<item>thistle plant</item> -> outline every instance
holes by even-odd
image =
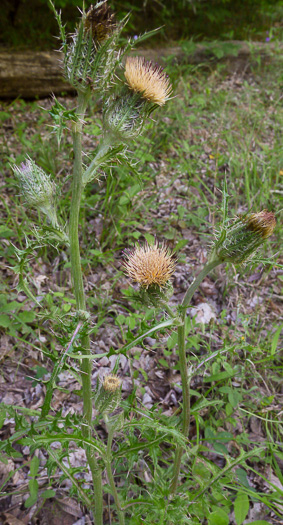
[[[113,443],[116,435],[125,435],[127,424],[124,415],[121,391],[122,380],[117,370],[97,381],[96,386],[92,385],[92,362],[90,313],[87,308],[87,297],[85,292],[79,241],[79,217],[83,192],[86,185],[99,176],[99,170],[113,164],[123,156],[128,158],[131,141],[143,132],[147,120],[154,111],[162,107],[171,98],[172,90],[170,81],[162,68],[139,57],[127,57],[124,67],[121,59],[131,47],[131,41],[121,50],[119,43],[120,34],[127,20],[118,23],[105,0],[83,12],[75,33],[67,38],[60,17],[50,1],[60,28],[64,58],[64,75],[77,91],[76,110],[67,116],[71,121],[74,159],[72,181],[72,192],[67,233],[61,227],[62,219],[58,218],[56,210],[56,188],[50,177],[29,157],[19,166],[12,167],[25,202],[45,214],[54,229],[62,233],[61,238],[69,252],[72,283],[76,306],[75,325],[72,337],[60,359],[56,362],[46,390],[46,396],[36,428],[49,423],[52,396],[59,371],[75,347],[80,365],[83,408],[82,418],[78,419],[82,436],[77,438],[84,448],[92,478],[93,494],[87,496],[73,475],[72,483],[83,502],[92,512],[95,525],[103,525],[103,478],[106,471],[109,488],[115,503],[119,525],[126,524],[127,508],[118,492],[112,467],[113,459]],[[188,444],[190,421],[190,382],[195,371],[188,362],[186,352],[186,328],[187,310],[198,287],[208,274],[223,263],[242,264],[248,260],[273,232],[276,222],[272,212],[265,210],[257,213],[250,213],[229,222],[225,216],[222,229],[215,239],[208,262],[188,288],[180,305],[173,307],[169,303],[174,292],[172,282],[177,263],[177,256],[163,243],[141,244],[124,251],[124,271],[137,288],[141,299],[147,307],[165,315],[165,320],[154,327],[154,331],[163,328],[178,329],[178,358],[182,387],[181,427],[177,433],[175,428],[171,429],[172,435],[177,438],[176,450],[169,459],[170,483],[166,493],[168,505],[177,497],[183,453]],[[83,164],[82,138],[86,112],[91,99],[100,95],[103,91],[103,127],[98,146],[94,152],[90,152],[88,165]],[[99,437],[94,422],[103,423],[107,437],[106,446]],[[56,457],[50,447],[45,446],[51,458]],[[138,338],[125,346],[126,350],[133,347]],[[46,440],[56,441],[56,433]],[[137,498],[132,504],[144,503]],[[71,433],[69,441],[75,437]]]
[[[185,327],[186,323],[187,309],[195,292],[203,280],[211,271],[224,262],[241,263],[245,261],[254,254],[258,247],[272,234],[276,224],[274,213],[264,210],[261,212],[248,215],[235,221],[237,226],[225,226],[221,232],[211,252],[210,260],[196,278],[185,294],[183,300],[174,313],[168,303],[169,299],[163,289],[170,285],[170,279],[174,272],[175,263],[165,246],[160,247],[156,245],[152,247],[146,245],[142,247],[138,246],[135,250],[126,256],[124,267],[129,277],[140,286],[141,299],[147,298],[148,302],[166,311],[178,323],[178,354],[182,385],[183,402],[182,413],[182,433],[186,439],[189,433],[190,419],[190,382],[194,371],[188,366],[186,354],[186,334]],[[184,446],[178,446],[175,454],[172,478],[170,492],[173,496],[177,489]]]
[[[110,86],[117,68],[121,63],[121,57],[131,46],[130,42],[122,52],[119,46],[119,37],[126,20],[118,24],[105,0],[83,13],[78,27],[68,40],[60,18],[51,1],[50,3],[59,24],[64,55],[64,73],[66,78],[76,89],[78,94],[76,111],[72,119],[72,132],[74,157],[72,191],[68,229],[70,250],[71,274],[79,323],[87,323],[88,317],[81,264],[78,230],[81,199],[84,186],[93,179],[99,166],[115,159],[117,152],[127,147],[129,139],[141,133],[146,120],[154,109],[163,105],[169,97],[171,89],[169,80],[158,66],[139,58],[127,59],[124,73],[125,79],[124,84],[117,90],[118,94],[113,95]],[[92,433],[93,401],[91,379],[92,367],[91,363],[90,338],[86,329],[80,338],[81,350],[84,357],[81,361],[81,372],[83,407],[83,418],[82,431],[87,459],[92,475],[95,503],[92,507],[95,525],[103,525],[102,481],[102,469],[91,446]],[[29,157],[24,165],[12,167],[18,177],[23,194],[28,202],[45,213],[54,226],[58,226],[53,204],[54,185],[49,178]],[[119,404],[120,396],[119,391],[120,381],[115,375],[104,379],[103,383],[98,386],[94,398],[98,411],[102,413],[107,422],[109,437],[105,458],[108,476],[116,504],[120,524],[124,522],[124,516],[120,508],[111,471],[111,446],[117,421],[109,419],[109,413]],[[88,168],[84,169],[82,157],[82,134],[86,109],[91,98],[102,90],[104,94],[104,126],[102,138],[97,151]],[[43,417],[47,416],[50,408],[50,400],[48,396],[43,408]],[[113,147],[118,144],[118,150]]]

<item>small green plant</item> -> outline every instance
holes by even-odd
[[[171,280],[177,264],[177,257],[164,243],[158,243],[153,235],[147,235],[147,241],[124,253],[124,271],[137,286],[136,292],[124,291],[132,300],[133,309],[140,303],[147,309],[143,319],[133,312],[123,316],[114,314],[125,344],[118,351],[110,348],[100,354],[91,352],[91,337],[98,327],[92,324],[85,290],[79,231],[81,203],[86,185],[97,183],[101,170],[115,164],[130,165],[130,143],[143,132],[148,117],[167,102],[171,94],[171,82],[161,68],[139,57],[128,57],[124,67],[121,61],[134,42],[130,42],[121,50],[119,39],[126,20],[118,25],[105,0],[84,12],[75,34],[68,40],[60,17],[50,2],[58,22],[63,43],[65,76],[78,92],[75,111],[68,111],[55,99],[52,111],[57,142],[61,142],[64,133],[71,127],[74,159],[68,225],[57,211],[57,189],[50,176],[29,157],[20,165],[12,166],[25,202],[46,216],[47,223],[42,230],[35,230],[36,241],[26,240],[26,247],[13,249],[18,261],[13,270],[19,275],[19,288],[38,306],[42,306],[30,290],[27,268],[28,258],[33,251],[47,244],[50,249],[61,248],[69,251],[74,300],[57,293],[45,298],[46,308],[38,315],[53,321],[54,333],[64,324],[64,335],[56,337],[63,351],[52,348],[43,353],[54,362],[51,377],[45,380],[46,368],[35,367],[35,379],[45,386],[45,399],[40,410],[21,410],[27,418],[18,415],[19,407],[2,405],[2,421],[8,415],[15,419],[16,427],[12,438],[2,442],[1,449],[8,456],[15,457],[19,453],[13,446],[14,441],[29,446],[32,454],[38,449],[46,450],[48,457],[46,469],[51,480],[58,466],[62,472],[61,481],[67,478],[72,482],[72,490],[93,515],[95,525],[103,525],[103,492],[112,494],[119,523],[147,524],[204,523],[206,519],[210,525],[229,524],[229,513],[234,510],[237,525],[241,525],[247,516],[250,499],[257,497],[275,511],[280,497],[278,489],[268,503],[262,494],[255,494],[240,470],[251,457],[261,458],[265,451],[261,445],[248,451],[245,442],[237,442],[238,456],[229,456],[226,445],[234,435],[220,429],[217,411],[223,409],[228,419],[243,397],[231,383],[222,385],[222,381],[229,381],[243,373],[241,367],[222,359],[220,350],[199,361],[187,362],[187,351],[205,344],[193,332],[194,324],[186,314],[195,293],[207,275],[221,264],[244,264],[273,232],[276,223],[273,212],[265,210],[255,213],[246,213],[234,220],[228,219],[228,193],[225,181],[223,188],[223,223],[213,243],[209,260],[186,291],[180,304],[173,306],[169,303],[173,292]],[[166,418],[156,406],[140,409],[134,371],[132,375],[132,392],[122,401],[121,390],[123,376],[119,375],[119,359],[112,373],[92,386],[92,362],[107,357],[126,355],[146,338],[169,330],[171,334],[164,357],[177,345],[177,366],[181,375],[182,405],[170,419]],[[83,400],[83,413],[64,416],[62,412],[52,413],[52,398],[62,370],[69,370],[81,387],[76,393]],[[83,155],[82,142],[86,111],[91,99],[100,97],[102,91],[103,103],[102,133],[97,147],[86,159]],[[220,467],[199,453],[207,451],[199,442],[198,430],[196,443],[192,447],[188,440],[192,417],[198,429],[203,409],[217,406],[213,424],[205,421],[205,438],[225,462]],[[34,454],[29,467],[29,496],[25,504],[27,508],[54,495],[51,490],[40,491],[37,479],[39,460]],[[215,383],[220,383],[220,398],[209,401],[192,388],[193,377],[211,360],[211,372],[205,379],[213,391]],[[92,479],[91,488],[85,488],[81,470],[66,466],[66,460],[74,446],[84,451]],[[4,313],[0,318],[3,326],[10,327],[12,315],[25,326],[35,321],[35,314],[20,317],[18,302],[7,304],[3,299]],[[139,185],[120,198],[121,207],[138,193]],[[186,210],[180,206],[172,220],[183,220]],[[127,473],[132,469],[140,471],[139,480]],[[138,324],[141,333],[136,338],[131,332]],[[191,463],[182,471],[187,455]],[[231,355],[237,348],[236,344],[229,347]],[[162,358],[159,364],[166,367],[166,359]],[[97,196],[96,205],[105,205]],[[96,323],[104,323],[103,313]],[[55,442],[60,444],[58,450],[52,447]],[[155,314],[164,316],[156,322]],[[99,290],[95,300],[100,304]],[[106,472],[107,483],[102,482]],[[71,308],[75,300],[75,313]]]

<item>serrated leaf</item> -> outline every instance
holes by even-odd
[[[246,517],[248,513],[249,509],[249,499],[247,495],[243,493],[238,493],[234,503],[234,508],[235,518],[237,525],[242,525],[242,524]]]

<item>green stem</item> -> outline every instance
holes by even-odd
[[[219,259],[215,259],[208,263],[207,263],[197,277],[188,289],[186,293],[182,302],[182,308],[184,308],[188,307],[193,296],[200,284],[209,273],[217,266],[223,262]]]
[[[175,319],[177,315],[169,305],[164,301],[162,301],[161,303],[160,301],[160,306],[165,310],[172,319]]]
[[[111,466],[112,456],[112,445],[114,434],[114,430],[108,427],[108,436],[106,456],[106,469],[109,483],[111,490],[115,503],[117,510],[118,519],[120,525],[125,525],[125,521],[124,514],[121,507],[118,495],[116,488],[114,479]]]
[[[195,292],[208,273],[221,263],[219,258],[207,263],[187,291],[181,305],[182,313],[181,315],[182,323],[178,328],[178,345],[180,369],[182,386],[183,400],[183,410],[182,433],[187,438],[189,433],[190,417],[190,397],[189,393],[190,383],[190,378],[188,371],[186,356],[186,335],[185,331],[186,309],[190,302]],[[173,476],[170,489],[171,493],[172,494],[176,493],[180,471],[182,456],[184,450],[182,446],[178,446],[176,451],[173,469]]]
[[[78,122],[74,124],[73,133],[74,165],[69,227],[70,247],[71,271],[77,310],[79,312],[85,312],[86,308],[86,302],[83,284],[83,277],[81,265],[78,228],[79,228],[79,216],[82,192],[83,191],[82,172],[82,144],[81,144],[83,120],[88,100],[87,96],[79,93],[77,112],[79,118]],[[82,426],[82,436],[87,439],[91,437],[92,409],[92,400],[91,377],[92,366],[90,359],[82,359],[81,364],[83,407],[84,422]],[[95,504],[92,510],[94,514],[95,525],[103,525],[103,517],[102,472],[97,462],[94,451],[86,446],[86,454],[92,475],[94,490]],[[90,340],[88,334],[81,338],[81,345],[83,354],[90,355]]]

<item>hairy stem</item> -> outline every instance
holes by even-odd
[[[182,304],[182,308],[187,308],[195,292],[201,283],[208,274],[216,267],[223,262],[219,259],[215,259],[210,262],[207,263],[191,285],[188,289],[183,299]]]
[[[70,246],[71,271],[77,310],[82,315],[86,315],[86,302],[83,284],[83,277],[81,265],[78,228],[79,226],[79,216],[81,199],[83,188],[82,176],[83,172],[82,167],[82,142],[81,144],[83,120],[88,100],[87,96],[83,94],[79,94],[77,112],[79,119],[74,125],[73,132],[74,166],[69,228]],[[82,426],[82,432],[84,438],[91,438],[92,406],[91,373],[92,367],[90,359],[82,359],[81,364],[83,407],[84,422]],[[103,517],[102,472],[97,462],[94,451],[86,446],[86,454],[92,475],[94,491],[95,504],[92,509],[94,514],[95,525],[103,525]],[[81,345],[83,354],[90,355],[90,340],[88,335],[81,336]]]
[[[190,378],[188,371],[186,356],[186,335],[185,331],[186,315],[186,309],[190,302],[195,292],[208,273],[221,263],[220,259],[215,259],[205,265],[203,269],[188,289],[181,304],[182,313],[181,317],[182,323],[178,328],[178,345],[180,369],[182,385],[183,401],[183,410],[182,433],[187,438],[189,433],[190,417],[190,397],[189,393],[190,383]],[[184,450],[182,446],[178,446],[175,454],[173,470],[173,476],[170,489],[172,495],[176,492],[179,478],[182,456]]]
[[[113,429],[108,428],[108,436],[106,456],[106,468],[109,484],[111,489],[111,493],[114,499],[117,510],[119,525],[125,525],[124,513],[122,510],[117,492],[113,475],[111,466],[112,456],[112,452],[111,452],[114,433]]]

